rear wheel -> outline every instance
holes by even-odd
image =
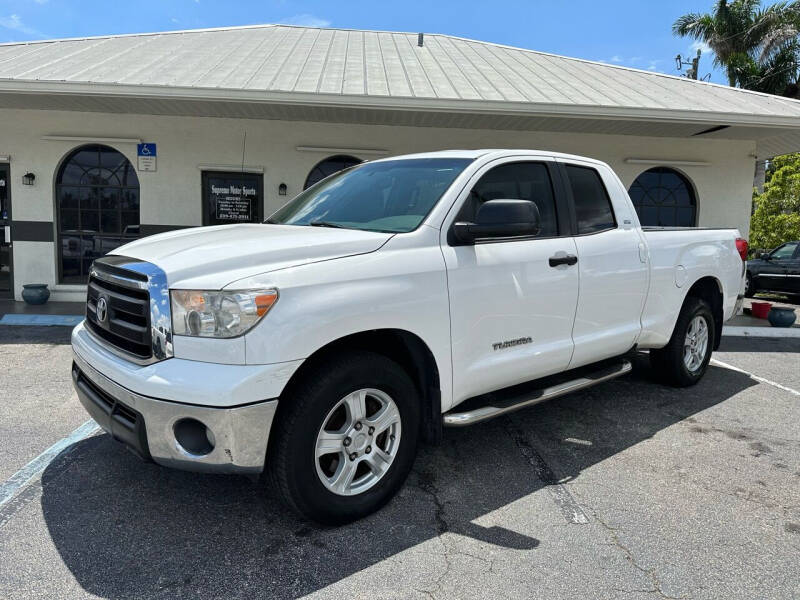
[[[390,499],[402,485],[412,466],[416,451],[420,422],[419,395],[412,381],[401,367],[386,357],[368,352],[352,352],[321,364],[304,374],[302,383],[295,386],[281,402],[287,409],[279,415],[269,460],[274,482],[289,507],[307,518],[326,524],[346,523],[363,517],[377,510]]]
[[[666,383],[678,387],[686,387],[696,384],[706,372],[711,355],[715,338],[715,323],[710,306],[702,299],[691,297],[686,299],[669,342],[664,348],[650,351],[650,362],[657,376]]]

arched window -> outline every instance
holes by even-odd
[[[58,172],[56,180],[56,200],[58,224],[58,247],[60,280],[65,283],[75,284],[86,283],[91,262],[139,235],[139,182],[134,168],[124,155],[112,148],[100,145],[78,147],[66,157]]]
[[[697,202],[690,180],[676,170],[665,167],[658,167],[646,171],[639,175],[629,189],[629,194],[637,212],[640,221],[643,226],[684,226],[688,227],[696,225]]]
[[[361,160],[352,156],[344,155],[337,155],[325,159],[315,165],[308,175],[303,188],[307,189],[321,180],[341,170],[361,163]]]

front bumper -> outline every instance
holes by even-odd
[[[72,372],[73,382],[81,403],[98,424],[116,440],[122,442],[142,458],[165,466],[187,470],[222,473],[258,474],[263,470],[270,430],[277,406],[277,399],[224,408],[192,405],[152,398],[138,394],[116,383],[95,369],[75,351]],[[179,442],[175,424],[199,421],[209,432],[207,447],[199,451],[191,451]]]

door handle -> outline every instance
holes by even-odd
[[[568,254],[563,256],[553,256],[549,258],[549,265],[552,267],[556,267],[563,264],[571,266],[574,265],[578,262],[578,256]]]

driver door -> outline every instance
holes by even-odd
[[[0,298],[12,296],[13,289],[12,282],[11,228],[10,185],[8,174],[8,165],[0,164]]]
[[[797,244],[793,257],[786,260],[785,269],[786,267],[786,280],[785,291],[795,295],[800,294],[800,244]]]
[[[479,171],[465,188],[442,229],[442,249],[446,263],[451,317],[454,402],[567,369],[573,352],[572,332],[578,295],[578,270],[575,265],[563,264],[550,265],[549,258],[577,254],[575,240],[571,237],[559,179],[553,163],[548,160],[522,161],[518,157],[493,162]],[[455,221],[473,221],[480,203],[493,199],[521,199],[535,202],[540,212],[541,228],[536,236],[478,240],[472,245],[458,245],[449,229]]]
[[[784,292],[791,292],[789,269],[798,247],[798,242],[789,242],[777,248],[770,253],[770,259],[766,261],[759,274],[761,281],[760,287],[773,291]]]

